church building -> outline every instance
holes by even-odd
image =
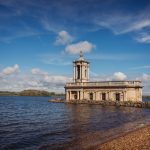
[[[65,88],[66,102],[80,100],[80,101],[84,100],[84,101],[88,100],[93,101],[109,101],[107,100],[114,101],[142,101],[142,86],[143,88],[141,81],[100,81],[90,82],[89,79],[89,62],[84,59],[82,52],[80,52],[80,56],[79,59],[73,62],[73,81],[68,83],[66,83]]]

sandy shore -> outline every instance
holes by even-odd
[[[127,133],[123,135],[112,140],[106,142],[94,148],[96,150],[150,150],[150,124],[149,126],[143,127],[134,131]]]

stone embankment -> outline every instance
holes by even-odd
[[[66,101],[63,99],[51,99],[47,101],[49,102],[60,103],[64,103]]]
[[[150,110],[150,102],[139,102],[125,101],[101,101],[87,100],[81,100],[83,101],[77,100],[72,100],[68,102],[65,103],[81,104],[98,104],[104,106],[116,106],[121,107],[119,106],[129,107],[144,108],[149,108]]]

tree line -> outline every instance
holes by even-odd
[[[36,90],[28,89],[30,90],[25,90],[18,92],[3,91],[0,91],[0,96],[60,96],[63,95],[61,96],[65,95],[63,93],[59,93],[59,94],[54,92],[50,92],[41,90]]]

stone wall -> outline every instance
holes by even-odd
[[[121,101],[142,101],[142,89],[140,88],[132,88],[116,89],[118,88],[111,89],[107,88],[109,89],[87,89],[80,88],[76,89],[67,89],[66,92],[66,99],[67,101],[72,100],[89,100],[98,101],[102,100]],[[118,95],[118,99],[117,97]]]

